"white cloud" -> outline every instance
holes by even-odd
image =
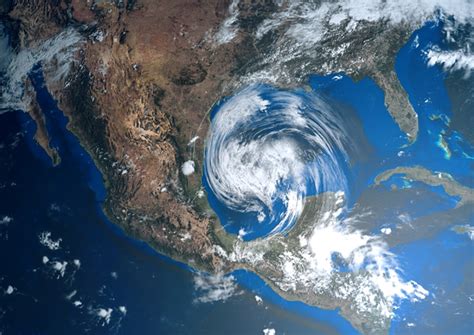
[[[363,21],[373,22],[383,20],[387,20],[393,24],[404,23],[418,25],[435,16],[437,11],[440,10],[453,17],[458,21],[463,23],[473,19],[474,14],[474,3],[469,0],[460,0],[456,1],[448,0],[402,0],[396,1],[374,0],[345,0],[330,2],[313,2],[296,0],[288,2],[288,6],[268,19],[260,26],[257,37],[263,36],[266,32],[290,22],[289,34],[299,40],[304,39],[313,43],[327,33],[327,25],[340,25],[345,20],[358,22]],[[305,32],[310,34],[299,34]]]
[[[347,259],[353,256],[354,267],[358,267],[365,257],[362,255],[354,255],[355,252],[368,244],[370,237],[363,234],[357,231],[349,232],[344,226],[328,224],[329,225],[318,225],[314,230],[311,237],[309,239],[309,247],[314,256],[314,260],[319,271],[328,273],[332,271],[334,267],[332,257],[335,254],[339,254],[342,258]]]
[[[56,240],[53,240],[51,237],[51,232],[47,232],[47,231],[39,234],[38,239],[39,237],[39,242],[44,246],[50,249],[51,250],[59,250],[60,248],[60,244],[62,241],[61,237]]]
[[[334,72],[346,70],[337,66],[337,57],[341,56],[349,50],[350,42],[331,48],[326,46],[322,47],[322,41],[334,38],[334,33],[350,37],[350,34],[356,34],[369,23],[384,21],[389,27],[399,25],[410,26],[413,30],[428,20],[436,18],[440,11],[443,18],[452,15],[456,21],[460,23],[473,22],[474,2],[470,0],[414,0],[387,1],[383,0],[343,0],[331,2],[309,1],[294,0],[282,2],[281,10],[276,12],[259,26],[256,33],[257,39],[261,39],[268,32],[278,30],[279,37],[273,48],[261,62],[258,71],[246,75],[241,81],[248,83],[260,82],[275,83],[290,83],[302,78],[307,74],[315,71],[310,60],[319,58],[326,61],[319,67],[321,72]],[[297,72],[285,64],[297,61],[299,64]],[[459,67],[469,61],[457,54]],[[359,59],[353,59],[353,67],[362,66]],[[335,29],[344,29],[345,33],[335,32]]]
[[[237,21],[239,13],[238,8],[239,0],[232,0],[228,10],[228,17],[223,21],[214,37],[214,39],[217,45],[223,44],[227,43],[231,41],[237,36],[238,30]]]
[[[184,162],[181,168],[183,175],[187,176],[193,174],[195,171],[195,165],[194,161],[190,160]]]
[[[266,328],[262,330],[264,335],[276,335],[276,330],[272,328]]]
[[[394,1],[372,0],[346,0],[338,2],[342,9],[341,11],[346,13],[350,17],[356,20],[362,20],[375,21],[383,19],[387,19],[394,23],[406,22],[410,23],[414,22],[421,22],[434,15],[435,11],[440,9],[454,16],[457,20],[464,21],[471,19],[474,12],[474,7],[472,1],[468,0],[459,0],[455,1],[449,0],[402,0]]]
[[[335,153],[345,154],[346,134],[343,123],[325,102],[317,96],[297,94],[291,91],[278,90],[264,85],[251,85],[236,93],[221,106],[217,115],[213,118],[206,146],[206,178],[214,195],[230,209],[255,215],[255,221],[262,222],[268,217],[269,222],[276,223],[269,234],[280,232],[292,226],[302,212],[307,187],[310,183],[317,192],[324,192],[323,188],[346,189],[346,178],[339,163],[340,158]],[[283,213],[273,210],[276,202],[285,204]],[[267,110],[272,105],[271,118]],[[308,157],[315,157],[309,164]]]
[[[314,218],[314,225],[299,236],[299,244],[288,246],[283,239],[274,236],[246,243],[237,243],[229,256],[229,260],[250,264],[257,268],[262,264],[264,255],[272,247],[271,240],[276,238],[281,251],[273,265],[282,272],[282,276],[275,280],[275,286],[286,292],[311,292],[338,301],[350,302],[352,311],[362,316],[368,313],[378,318],[381,325],[393,316],[398,304],[403,300],[416,301],[424,299],[429,295],[428,291],[415,281],[404,279],[395,255],[389,251],[388,246],[381,237],[357,229],[366,215],[347,217],[341,213],[340,198],[335,196],[320,211],[321,215]],[[330,210],[328,206],[334,206]]]
[[[386,235],[390,235],[392,231],[392,229],[388,227],[383,227],[385,228],[381,228],[381,233],[385,234]]]
[[[214,275],[206,274],[199,272],[194,275],[194,285],[197,295],[197,297],[193,300],[198,303],[210,303],[220,301],[225,301],[233,296],[242,293],[237,290],[238,288],[235,282],[235,278],[231,275],[216,274]]]
[[[0,225],[7,225],[14,220],[12,219],[14,218],[12,218],[8,216],[3,216],[0,220]]]
[[[23,49],[16,55],[12,49],[2,50],[7,56],[10,61],[6,67],[3,82],[8,83],[0,87],[0,111],[12,109],[15,110],[27,110],[30,102],[25,94],[25,82],[29,73],[36,64],[42,64],[44,70],[52,80],[56,83],[64,81],[70,69],[70,65],[75,61],[74,54],[77,50],[82,37],[74,28],[68,28],[57,35],[35,46]]]
[[[124,315],[128,314],[127,313],[127,309],[126,306],[119,306],[118,308],[120,312]]]
[[[465,78],[469,77],[474,70],[474,55],[468,50],[441,50],[438,46],[434,46],[426,51],[426,56],[429,66],[441,65],[445,71],[452,71],[461,70],[465,71]]]
[[[68,300],[70,300],[77,294],[77,290],[73,290],[72,292],[65,296],[67,297],[64,297]]]
[[[244,229],[245,228],[240,228],[238,232],[238,237],[239,239],[243,239],[243,237],[249,233],[249,232]]]
[[[108,309],[102,308],[100,308],[96,310],[96,313],[97,317],[101,320],[102,324],[102,325],[109,324],[111,319],[112,312],[113,312],[112,308],[106,308]]]
[[[297,285],[308,287],[321,294],[332,296],[337,299],[353,301],[353,310],[360,313],[371,312],[387,318],[392,318],[394,309],[397,302],[404,299],[412,301],[423,300],[430,293],[415,281],[406,281],[402,278],[395,255],[390,252],[387,245],[377,236],[369,235],[356,229],[358,218],[349,218],[341,220],[336,215],[326,215],[327,221],[318,220],[308,240],[308,248],[301,248],[298,252],[290,251],[284,252],[280,257],[284,276],[279,285],[284,291],[295,290]],[[350,272],[358,275],[352,276],[339,270],[340,264],[334,260],[334,255],[339,258]]]
[[[9,295],[13,294],[16,289],[17,288],[12,287],[14,286],[9,285],[5,291],[6,296],[7,295]]]
[[[186,232],[180,235],[181,236],[180,240],[183,242],[191,239],[192,237],[191,233],[190,232]]]
[[[195,136],[188,142],[188,146],[190,146],[194,144],[199,138],[199,136]]]
[[[60,277],[64,277],[66,269],[68,262],[64,261],[63,262],[57,261],[53,261],[55,262],[51,262],[51,267],[56,273],[57,271],[58,278]]]
[[[411,226],[412,219],[409,213],[400,213],[397,217],[400,221],[403,224]]]

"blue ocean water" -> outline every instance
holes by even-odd
[[[109,333],[176,334],[236,334],[261,333],[263,328],[271,327],[282,333],[297,334],[336,333],[357,333],[336,311],[326,311],[282,299],[252,273],[238,270],[233,274],[244,289],[244,293],[227,301],[210,304],[194,304],[193,272],[187,267],[157,254],[144,244],[128,237],[104,217],[99,205],[105,196],[105,189],[99,172],[77,140],[65,127],[67,122],[44,86],[39,66],[31,75],[41,108],[45,113],[52,144],[59,152],[63,162],[55,168],[33,139],[34,123],[25,113],[15,112],[0,115],[0,218],[8,216],[12,221],[0,225],[2,268],[0,275],[0,287],[5,293],[0,295],[0,332],[19,334]],[[322,92],[354,108],[364,127],[366,136],[375,150],[369,161],[357,162],[352,172],[354,179],[365,178],[361,185],[370,185],[374,176],[386,169],[402,165],[423,165],[431,169],[447,172],[457,179],[469,183],[472,169],[460,150],[471,150],[464,145],[456,145],[463,139],[458,135],[446,140],[453,149],[449,160],[437,144],[439,133],[447,127],[442,121],[429,119],[432,114],[451,115],[441,68],[427,68],[421,50],[431,42],[442,45],[441,23],[429,23],[417,32],[398,55],[396,70],[419,116],[420,134],[416,143],[408,147],[404,136],[385,110],[382,91],[369,79],[355,83],[346,77],[335,81],[333,76],[311,78],[310,83],[314,90]],[[433,292],[447,292],[445,297],[451,298],[462,283],[466,268],[472,267],[472,243],[466,236],[444,231],[435,238],[400,246],[393,250],[398,255],[407,278],[415,280]],[[392,333],[431,333],[435,326],[449,325],[445,333],[465,334],[473,329],[472,319],[463,314],[453,318],[455,311],[439,304],[447,302],[439,295],[439,301],[431,297],[423,302],[402,304],[392,327]],[[50,231],[53,240],[62,238],[60,250],[50,250],[39,243],[38,235]],[[54,262],[67,262],[64,277],[52,268]],[[98,310],[111,308],[112,312],[110,322],[98,317]],[[264,307],[255,303],[254,293],[265,299]],[[354,201],[364,187],[355,184]],[[412,45],[417,35],[420,45],[417,49]],[[10,295],[6,293],[11,285],[14,289]],[[75,306],[73,301],[80,301],[81,305]],[[44,255],[49,259],[44,265]]]
[[[342,73],[326,76],[310,76],[309,83],[315,93],[347,106],[354,110],[363,127],[365,137],[374,150],[362,160],[355,158],[350,169],[342,164],[351,187],[346,192],[346,201],[352,206],[357,200],[358,196],[372,184],[375,176],[386,170],[400,166],[414,166],[419,165],[431,170],[447,173],[468,186],[473,186],[472,169],[472,161],[465,156],[473,156],[473,149],[456,131],[448,137],[448,120],[452,113],[448,96],[443,82],[445,75],[440,67],[428,67],[425,52],[432,44],[443,46],[442,22],[429,22],[422,28],[416,31],[397,56],[396,71],[419,118],[419,134],[414,144],[410,144],[388,112],[385,106],[383,93],[373,80],[366,78],[356,83]],[[247,233],[243,238],[249,240],[268,234],[275,223],[265,219],[261,224],[255,224],[257,213],[244,213],[229,208],[215,197],[204,177],[203,184],[207,191],[211,206],[218,215],[227,231],[236,235],[243,228]],[[211,120],[227,100],[223,99],[211,110]],[[440,135],[444,138],[450,151],[448,155],[440,146]],[[276,201],[274,205],[277,212],[284,210],[284,205]],[[433,188],[434,193],[445,195],[443,188]],[[267,98],[267,88],[262,86],[262,98]],[[292,94],[305,95],[302,90],[292,90]],[[310,196],[315,194],[314,189],[306,194]],[[272,110],[267,111],[271,117]],[[360,139],[354,138],[356,144]]]
[[[360,160],[355,159],[348,175],[350,179],[350,192],[349,205],[356,203],[359,195],[373,184],[375,176],[386,170],[401,166],[422,166],[433,171],[446,173],[471,188],[474,184],[472,165],[473,148],[456,132],[448,132],[449,119],[452,115],[450,102],[444,84],[445,74],[440,66],[428,67],[425,52],[431,45],[446,47],[443,38],[443,21],[427,23],[414,33],[397,57],[395,70],[419,118],[419,133],[416,141],[411,144],[385,109],[383,91],[368,77],[356,83],[342,73],[328,76],[310,76],[309,83],[315,92],[347,106],[356,113],[362,124],[366,138],[372,147],[371,155]],[[435,294],[450,289],[452,294],[465,277],[467,269],[473,269],[474,248],[467,235],[458,235],[447,229],[433,238],[400,246],[392,251],[401,255],[401,267],[407,280],[414,280],[433,293],[423,302],[406,301],[397,309],[391,333],[432,333],[442,328],[454,334],[465,334],[474,329],[466,298],[460,303],[463,313],[449,311],[448,303],[452,297],[447,293],[441,298]],[[389,188],[392,183],[401,188],[415,188],[432,192],[444,199],[444,203],[416,202],[406,208],[412,219],[437,212],[455,208],[460,199],[447,194],[442,187],[432,187],[395,175],[382,184]],[[250,214],[245,221],[231,219],[243,215],[226,212],[205,183],[211,205],[216,211],[229,232],[236,233],[242,227],[260,233],[264,231]],[[441,135],[446,142],[450,152],[445,151],[440,144]],[[442,265],[450,264],[448,275],[439,270]],[[294,305],[288,307],[304,314],[303,306]],[[250,279],[239,277],[241,281],[248,282]],[[219,104],[213,112],[218,114]],[[451,252],[453,247],[457,253]],[[250,235],[250,240],[256,235]]]
[[[105,218],[99,206],[105,195],[105,189],[99,172],[76,138],[66,128],[67,121],[44,86],[40,67],[36,67],[31,76],[40,106],[45,114],[52,145],[60,154],[62,162],[55,167],[34,140],[35,125],[28,115],[19,111],[0,114],[0,213],[0,247],[2,267],[0,273],[0,331],[5,334],[158,334],[223,334],[261,333],[264,328],[272,327],[285,331],[294,330],[309,334],[321,328],[326,333],[334,333],[334,329],[309,318],[287,312],[270,301],[257,305],[253,292],[240,288],[242,293],[226,301],[209,304],[194,303],[197,294],[194,285],[194,275],[190,268],[158,254],[145,244],[126,236],[120,229]],[[60,240],[59,249],[53,251],[39,242],[40,235],[49,232],[52,241]],[[64,274],[54,267],[66,264]],[[109,320],[98,315],[111,312]]]
[[[432,44],[445,47],[442,31],[443,22],[428,22],[428,23],[413,34],[408,42],[397,55],[396,68],[397,75],[419,117],[419,134],[415,144],[408,145],[407,140],[390,117],[383,104],[383,96],[379,88],[369,79],[364,79],[357,83],[344,76],[338,75],[339,80],[327,77],[312,77],[310,81],[312,87],[354,108],[362,121],[367,136],[375,149],[374,157],[370,161],[357,163],[354,167],[355,178],[368,177],[366,182],[369,186],[376,175],[385,170],[401,166],[412,166],[419,165],[431,170],[448,173],[455,179],[472,188],[474,180],[471,160],[466,157],[471,155],[473,149],[457,132],[445,138],[452,154],[448,155],[439,147],[439,136],[448,132],[447,120],[452,116],[450,101],[444,84],[445,75],[440,66],[427,67],[424,52]],[[395,334],[402,333],[438,333],[465,334],[473,332],[474,325],[468,299],[460,286],[465,278],[472,275],[474,250],[472,243],[466,235],[458,235],[448,229],[433,238],[399,246],[391,251],[400,256],[404,277],[417,281],[432,293],[426,300],[419,302],[404,301],[396,313],[391,332]],[[420,189],[427,188],[445,199],[445,204],[432,206],[418,202],[406,209],[414,218],[455,207],[460,198],[447,195],[443,188],[424,186],[417,182],[410,182],[398,176],[392,176],[384,185],[396,184],[399,188],[416,187]],[[355,193],[363,191],[359,189]]]
[[[351,174],[346,159],[345,152],[350,147],[350,143],[338,144],[334,138],[334,133],[338,134],[343,125],[338,123],[350,124],[348,115],[341,115],[337,109],[325,110],[323,105],[324,99],[316,100],[314,95],[302,89],[284,90],[269,85],[259,84],[250,87],[258,92],[259,97],[268,103],[264,110],[252,115],[233,130],[242,142],[260,140],[264,138],[268,141],[267,135],[273,140],[279,140],[280,136],[295,142],[306,156],[311,158],[304,162],[304,180],[305,196],[312,196],[322,192],[333,192],[344,191],[349,196],[343,176]],[[259,224],[255,224],[259,213],[255,211],[249,212],[229,207],[225,201],[221,201],[213,191],[208,180],[210,174],[205,165],[202,181],[204,187],[207,191],[209,203],[218,216],[226,231],[237,235],[241,229],[246,233],[240,237],[244,240],[250,240],[268,235],[275,232],[274,228],[279,224],[287,209],[284,198],[276,195],[285,195],[290,190],[294,190],[301,186],[293,177],[278,181],[275,186],[276,190],[271,208],[265,203],[263,213],[265,217]],[[287,115],[280,112],[289,106],[285,105],[289,102],[283,100],[288,96],[292,96],[292,101],[297,100],[301,105],[298,111],[299,116],[306,119],[307,123],[303,126],[296,124],[292,124]],[[230,98],[224,98],[211,109],[211,121],[215,123],[215,116]],[[329,134],[323,134],[321,142],[327,142],[323,144],[314,144],[317,131],[323,122]],[[323,175],[328,171],[339,173],[341,178],[327,178]],[[294,223],[286,223],[279,233],[286,233]],[[349,127],[345,127],[348,133],[347,139],[351,137],[352,133]],[[324,144],[332,148],[330,152],[324,148]],[[306,133],[299,128],[306,127]],[[313,146],[320,145],[320,149]]]
[[[430,293],[430,298],[413,303],[409,301],[404,301],[396,313],[396,317],[392,323],[391,334],[470,334],[474,328],[474,321],[472,315],[472,307],[468,294],[472,294],[472,276],[474,251],[471,240],[465,235],[458,234],[447,229],[431,239],[423,240],[394,248],[393,250],[399,257],[400,265],[405,271],[406,277],[417,278]],[[474,213],[470,219],[474,219]]]
[[[442,121],[452,116],[450,101],[444,83],[445,74],[440,66],[428,67],[425,52],[429,46],[434,45],[444,46],[442,29],[444,24],[440,21],[428,23],[423,27],[415,32],[407,43],[399,52],[397,56],[395,69],[398,77],[419,117],[419,134],[415,143],[410,145],[405,136],[391,118],[384,105],[383,93],[372,80],[366,78],[356,83],[346,76],[339,74],[332,76],[314,76],[310,78],[310,84],[315,91],[328,95],[338,101],[353,107],[361,120],[367,137],[372,145],[376,150],[374,156],[369,162],[363,162],[362,166],[354,166],[355,171],[373,170],[366,183],[371,184],[374,176],[384,170],[400,166],[409,166],[420,165],[433,171],[440,171],[448,173],[472,188],[472,161],[462,154],[461,146],[470,157],[473,148],[463,141],[462,136],[457,133],[446,139],[452,152],[450,158],[446,157],[445,153],[438,145],[439,135],[447,131],[447,123]],[[432,120],[432,116],[441,116],[440,120]],[[356,179],[360,178],[359,174]]]

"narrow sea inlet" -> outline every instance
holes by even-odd
[[[355,334],[359,332],[350,321],[360,316],[373,323],[388,320],[390,333],[432,333],[434,329],[447,333],[469,333],[473,328],[471,276],[473,269],[472,221],[474,217],[472,197],[474,149],[450,121],[457,116],[445,83],[448,74],[439,66],[429,66],[425,52],[433,45],[448,49],[443,37],[443,20],[425,23],[398,53],[394,69],[418,117],[419,129],[416,141],[411,144],[387,111],[382,90],[368,78],[356,82],[341,73],[308,77],[309,88],[284,89],[262,83],[246,86],[221,101],[212,112],[212,125],[207,142],[203,183],[210,203],[226,232],[236,236],[235,250],[225,250],[232,261],[246,266],[231,273],[206,274],[155,252],[150,246],[132,238],[105,217],[102,208],[107,192],[100,172],[77,138],[67,129],[67,120],[46,87],[40,63],[28,74],[39,106],[44,115],[52,146],[62,159],[56,167],[34,140],[35,124],[23,110],[0,114],[0,252],[3,258],[0,279],[0,333],[84,334],[188,334],[191,328],[195,334],[258,334],[275,329],[277,334]],[[300,220],[306,208],[316,202],[312,216]],[[332,309],[331,301],[351,302]]]
[[[326,313],[319,318],[311,317],[318,309],[305,307],[313,312],[300,316],[284,307],[288,304],[252,275],[234,274],[237,281],[242,277],[241,284],[232,283],[231,294],[227,300],[210,303],[198,302],[214,292],[196,284],[198,275],[192,268],[156,253],[150,246],[129,237],[102,214],[101,204],[106,196],[102,178],[93,161],[74,136],[66,129],[67,121],[44,85],[41,68],[37,67],[30,75],[41,107],[45,115],[52,146],[58,150],[62,162],[57,166],[53,166],[50,159],[34,140],[35,126],[29,115],[21,111],[0,114],[1,171],[0,188],[0,247],[3,263],[0,286],[4,292],[1,298],[2,306],[9,306],[1,317],[2,331],[9,332],[60,334],[75,329],[78,334],[95,333],[128,334],[138,332],[146,334],[159,332],[177,334],[186,333],[185,329],[195,329],[197,333],[261,333],[264,328],[273,327],[283,331],[338,333],[337,328],[326,322]],[[257,295],[262,295],[263,302],[256,301]],[[12,313],[13,310],[23,310],[24,314]],[[338,321],[346,322],[338,316]]]

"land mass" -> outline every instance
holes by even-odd
[[[390,317],[380,317],[377,311],[363,310],[352,303],[357,292],[336,296],[326,289],[309,291],[303,282],[290,283],[282,272],[282,255],[297,254],[299,250],[299,236],[308,234],[318,214],[336,209],[325,207],[333,194],[326,194],[309,200],[302,217],[287,237],[280,235],[245,243],[225,232],[207,203],[201,184],[205,140],[209,127],[209,111],[215,103],[246,81],[252,73],[266,69],[269,53],[277,50],[277,41],[285,31],[277,31],[262,39],[255,38],[257,26],[278,9],[272,2],[239,3],[237,20],[238,32],[230,42],[220,44],[212,39],[229,16],[229,1],[211,1],[191,3],[184,1],[160,2],[149,0],[114,2],[52,1],[4,4],[1,15],[12,32],[15,52],[32,50],[66,30],[81,36],[67,75],[58,77],[57,70],[65,60],[53,55],[50,60],[43,60],[46,85],[69,120],[69,129],[76,135],[95,161],[103,176],[107,190],[107,197],[103,207],[108,217],[131,235],[148,243],[158,251],[202,271],[213,272],[227,272],[241,267],[255,272],[285,298],[328,309],[340,308],[341,312],[356,328],[365,333],[383,333],[388,331]],[[297,85],[311,73],[345,72],[356,80],[368,76],[372,77],[385,93],[385,102],[389,112],[411,141],[416,139],[418,128],[417,117],[393,69],[396,54],[416,27],[404,24],[392,26],[380,22],[370,23],[351,34],[335,31],[316,48],[328,50],[350,41],[345,51],[337,57],[324,51],[314,58],[304,57],[307,65],[303,73],[297,59],[285,65],[294,80],[274,83],[285,87]],[[37,141],[57,164],[61,159],[50,145],[45,122],[40,110],[32,103],[28,111],[37,124]],[[334,280],[342,284],[364,279],[364,274],[341,273]],[[189,160],[194,162],[194,174],[182,174],[182,164]],[[70,37],[65,32],[64,41]]]

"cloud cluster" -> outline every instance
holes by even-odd
[[[461,49],[457,50],[441,50],[438,46],[434,46],[426,51],[426,56],[429,66],[441,65],[445,71],[456,71],[461,70],[465,72],[465,78],[468,78],[474,70],[474,55],[468,50]]]
[[[35,46],[23,49],[17,54],[8,46],[8,36],[0,34],[0,44],[6,47],[2,52],[2,56],[9,61],[0,62],[0,72],[3,78],[0,77],[5,84],[0,87],[0,112],[11,110],[27,110],[30,102],[25,92],[25,82],[29,73],[35,65],[41,64],[54,82],[63,82],[69,72],[71,63],[75,61],[74,54],[77,50],[82,36],[73,28],[68,28],[57,35]]]
[[[394,314],[394,309],[399,302],[406,299],[413,301],[425,299],[429,294],[427,290],[413,280],[405,281],[395,255],[389,251],[388,245],[378,236],[371,235],[357,229],[360,217],[351,217],[343,218],[343,214],[340,209],[335,208],[319,218],[309,236],[300,236],[300,244],[302,248],[297,252],[286,252],[280,257],[284,276],[279,286],[284,290],[295,290],[299,287],[305,287],[326,296],[331,296],[339,300],[354,302],[353,309],[361,314],[366,313],[377,314],[385,318],[392,318]],[[340,194],[339,199],[344,195]]]
[[[263,85],[252,85],[236,93],[223,104],[213,119],[206,146],[205,177],[213,193],[225,206],[241,213],[250,213],[255,216],[255,220],[272,227],[269,234],[280,232],[292,226],[301,214],[305,197],[309,189],[314,189],[315,193],[321,193],[333,189],[346,189],[346,178],[343,172],[345,162],[342,158],[349,142],[344,127],[344,123],[323,99],[307,92],[286,91]]]
[[[220,301],[225,301],[233,296],[241,293],[238,289],[235,279],[232,275],[216,274],[207,274],[199,272],[194,275],[194,285],[197,295],[193,302],[198,303],[210,303]]]

